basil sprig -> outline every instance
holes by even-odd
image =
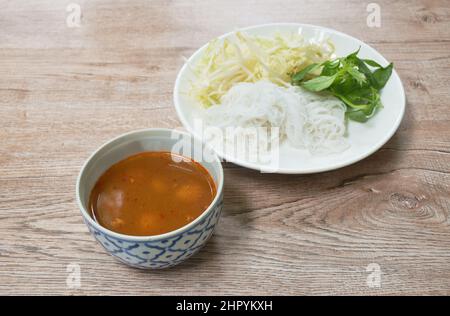
[[[346,114],[349,119],[360,122],[365,122],[375,114],[378,108],[382,107],[380,96],[380,91],[386,84],[392,74],[393,66],[393,62],[385,67],[372,60],[358,58],[359,48],[357,51],[345,57],[333,59],[319,64],[312,64],[300,71],[292,75],[291,79],[293,85],[301,86],[310,91],[316,92],[323,91],[328,91],[341,100],[347,105],[347,110]],[[311,74],[320,69],[320,75],[316,76]]]

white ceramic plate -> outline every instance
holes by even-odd
[[[332,170],[352,164],[365,158],[375,152],[389,140],[398,128],[403,116],[405,108],[405,96],[403,86],[397,72],[394,70],[390,79],[382,91],[381,99],[384,106],[375,116],[365,123],[360,123],[349,121],[348,128],[348,140],[351,147],[342,153],[323,156],[311,155],[307,150],[293,148],[286,141],[280,145],[280,158],[276,165],[261,163],[255,163],[222,154],[221,152],[216,152],[220,157],[239,165],[264,172],[272,172],[294,174],[314,173]],[[254,26],[242,29],[248,34],[263,35],[271,35],[278,31],[297,32],[300,27],[305,38],[315,38],[323,34],[331,39],[336,48],[335,56],[339,57],[348,55],[361,47],[358,57],[372,59],[385,66],[389,63],[383,56],[370,46],[359,40],[343,33],[323,27],[303,24],[285,23],[277,23]],[[194,76],[186,63],[180,71],[177,77],[174,90],[174,104],[179,117],[185,128],[195,136],[201,138],[201,131],[195,128],[194,119],[202,116],[203,108],[188,95],[190,81]],[[206,45],[199,49],[189,58],[188,63],[194,64],[201,55]],[[229,36],[232,32],[221,36],[221,38]]]

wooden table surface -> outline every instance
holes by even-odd
[[[183,294],[194,295],[217,294],[365,294],[450,294],[450,1],[376,1],[381,10],[381,28],[369,28],[366,23],[368,2],[355,0],[213,1],[168,1],[90,0],[56,1],[0,0],[0,294]],[[302,22],[330,27],[359,38],[373,46],[394,63],[406,89],[407,111],[398,132],[382,149],[363,161],[336,171],[312,175],[289,175],[261,174],[225,162],[225,207],[215,235],[201,252],[183,264],[164,271],[142,271],[126,267],[109,256],[89,234],[75,202],[75,182],[82,163],[100,144],[124,132],[149,127],[181,127],[172,103],[172,91],[176,75],[183,62],[182,56],[188,56],[210,39],[235,28],[268,22]],[[68,27],[66,8],[72,1],[81,7],[80,27]],[[67,286],[70,264],[79,265],[81,274],[81,287]],[[381,284],[368,283],[377,267],[381,269]]]

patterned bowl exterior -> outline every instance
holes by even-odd
[[[149,241],[138,241],[131,239],[121,239],[108,234],[95,227],[85,220],[90,231],[99,243],[113,256],[122,262],[130,266],[143,269],[158,269],[171,267],[182,262],[194,254],[203,247],[211,236],[217,223],[221,213],[223,204],[223,198],[221,195],[216,204],[212,208],[208,210],[208,215],[194,226],[181,231],[175,235],[165,238]]]

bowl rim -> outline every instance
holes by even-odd
[[[81,178],[85,173],[88,165],[101,151],[112,143],[134,134],[160,132],[175,133],[193,138],[199,140],[195,136],[187,132],[175,129],[163,128],[148,128],[131,131],[121,134],[105,142],[90,155],[83,164],[77,178],[76,185],[76,200],[81,213],[87,224],[92,226],[103,233],[118,239],[124,240],[144,242],[155,241],[166,239],[176,236],[186,231],[195,226],[209,215],[215,207],[219,204],[222,197],[224,182],[224,176],[223,167],[220,160],[215,152],[211,151],[212,156],[214,159],[213,163],[218,169],[217,191],[215,197],[204,212],[191,222],[175,230],[163,234],[144,236],[137,236],[118,233],[104,227],[97,222],[91,217],[81,201],[80,194]],[[201,141],[202,146],[208,150],[212,150],[208,145]],[[205,167],[202,162],[198,162],[204,167]]]
[[[405,114],[406,108],[406,96],[402,80],[394,67],[391,78],[396,77],[399,82],[399,91],[401,98],[401,112],[394,123],[390,131],[378,142],[373,144],[371,148],[365,152],[352,158],[326,166],[312,168],[308,169],[290,168],[278,168],[275,172],[264,166],[226,155],[220,152],[214,151],[220,158],[245,168],[251,169],[265,173],[288,174],[313,174],[326,172],[335,170],[352,165],[363,160],[376,152],[392,138],[399,128]],[[305,23],[291,22],[273,22],[246,26],[238,28],[220,35],[214,38],[221,39],[228,37],[238,31],[250,31],[255,29],[264,28],[289,27],[306,27],[321,30],[341,36],[346,37],[362,45],[362,44],[377,53],[382,61],[387,64],[388,62],[384,56],[376,49],[367,43],[353,36],[329,27]],[[180,87],[183,76],[191,61],[196,58],[207,47],[211,40],[206,43],[194,51],[182,66],[178,72],[175,82],[172,96],[174,105],[177,115],[183,126],[186,130],[197,138],[201,138],[188,122],[187,118],[182,113],[180,98]]]

